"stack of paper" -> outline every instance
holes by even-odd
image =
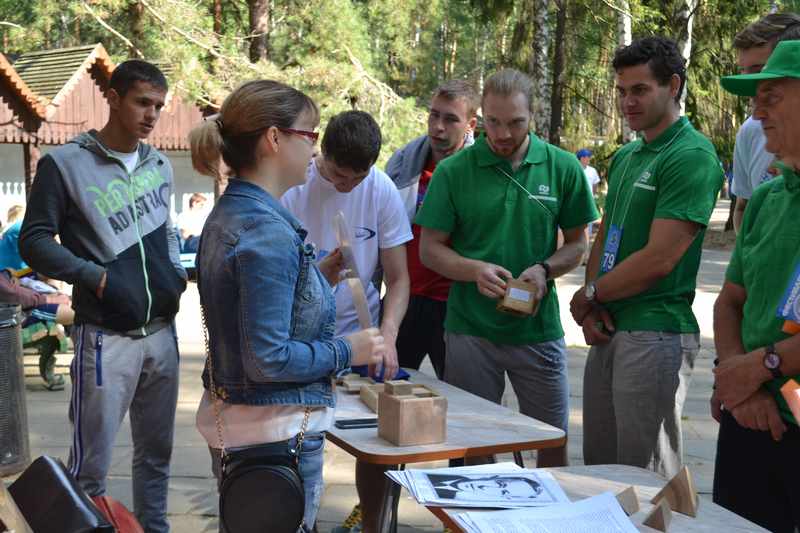
[[[512,463],[499,463],[486,465],[428,470],[387,471],[387,476],[408,490],[420,504],[428,506],[491,508],[517,508],[541,506],[569,502],[568,498],[551,474],[547,471],[523,469]]]
[[[467,533],[638,533],[638,530],[627,517],[616,499],[610,492],[573,503],[557,504],[544,507],[501,511],[470,511],[459,514],[455,518],[461,528]]]

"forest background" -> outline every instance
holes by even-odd
[[[675,37],[688,61],[688,85],[684,98],[685,112],[696,127],[712,139],[724,164],[731,161],[735,132],[748,113],[748,100],[727,95],[719,88],[719,76],[736,72],[733,36],[747,24],[772,11],[799,11],[799,0],[151,0],[0,0],[0,32],[3,50],[12,60],[18,53],[101,42],[117,61],[140,56],[163,67],[172,85],[209,109],[219,105],[230,90],[244,80],[262,77],[282,80],[309,93],[321,105],[323,126],[330,116],[353,107],[372,113],[380,123],[385,139],[381,165],[394,150],[425,131],[426,107],[433,89],[443,80],[455,77],[470,79],[479,90],[487,76],[502,66],[513,66],[530,74],[536,83],[534,127],[538,135],[568,150],[590,147],[595,151],[595,164],[602,173],[617,146],[632,137],[617,111],[611,62],[615,48],[635,38],[655,34]]]

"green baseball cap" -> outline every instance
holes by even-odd
[[[762,71],[758,73],[727,76],[721,77],[721,85],[727,91],[737,95],[754,97],[756,93],[758,83],[765,80],[784,78],[800,78],[800,40],[788,40],[779,43],[770,56]]]

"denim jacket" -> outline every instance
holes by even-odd
[[[205,311],[217,394],[227,403],[252,405],[289,404],[333,407],[335,402],[331,382],[332,376],[350,366],[351,348],[347,341],[333,336],[335,329],[335,301],[330,287],[316,266],[313,247],[304,243],[306,233],[295,218],[261,187],[239,179],[231,179],[225,193],[219,200],[205,223],[196,260],[198,285],[201,302]],[[209,390],[208,367],[203,372],[204,387]]]

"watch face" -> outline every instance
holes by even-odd
[[[591,284],[586,286],[585,293],[585,298],[589,300],[591,300],[594,298],[596,289],[595,290],[595,285]]]
[[[764,357],[764,362],[765,366],[769,369],[777,369],[780,365],[781,360],[777,353],[767,353]]]

